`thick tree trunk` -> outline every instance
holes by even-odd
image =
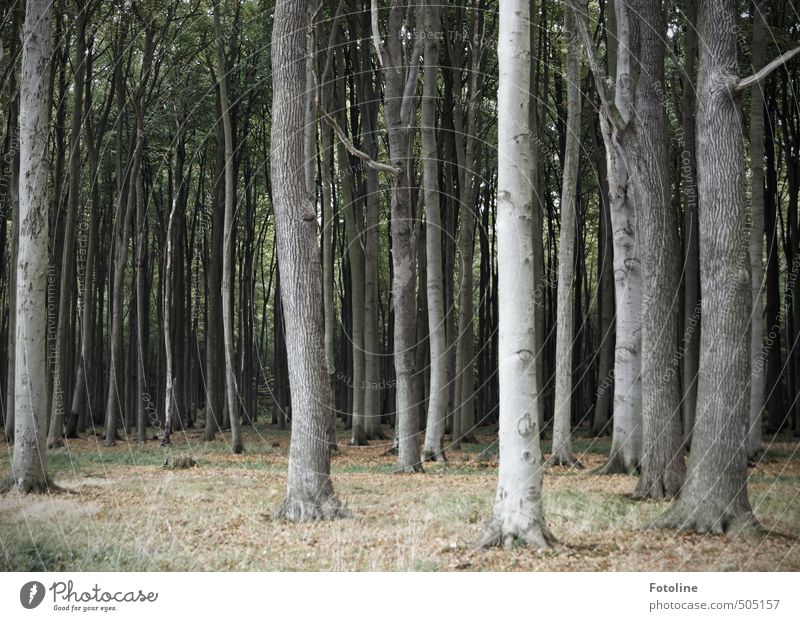
[[[701,292],[704,311],[700,346],[702,362],[698,380],[697,418],[694,430],[687,477],[676,504],[658,521],[657,525],[701,532],[726,533],[756,524],[747,495],[747,470],[746,431],[749,416],[750,336],[751,288],[743,162],[744,156],[740,95],[734,91],[739,79],[736,73],[736,33],[730,25],[737,21],[734,2],[719,0],[701,0],[699,7],[699,40],[705,42],[700,51],[697,122]]]
[[[643,445],[640,476],[634,498],[668,498],[678,494],[685,475],[682,434],[680,380],[678,358],[679,305],[676,301],[679,293],[680,244],[676,214],[672,204],[668,157],[668,139],[666,114],[661,99],[663,95],[666,25],[660,0],[636,0],[628,17],[634,22],[636,59],[638,64],[635,89],[636,113],[632,119],[631,135],[626,136],[628,164],[633,173],[634,195],[637,217],[637,235],[643,273],[642,304],[642,427]]]
[[[500,460],[497,489],[492,516],[478,545],[512,545],[518,541],[538,548],[545,547],[553,540],[545,524],[542,503],[542,458],[539,442],[538,389],[534,363],[534,318],[528,310],[534,293],[533,218],[533,189],[530,173],[533,155],[530,137],[529,91],[530,83],[530,0],[500,0],[498,57],[499,65],[498,110],[498,206],[499,346],[500,417],[499,440]]]
[[[20,492],[44,492],[48,486],[48,465],[46,445],[47,425],[47,364],[45,352],[46,332],[46,300],[49,228],[47,194],[48,161],[47,157],[50,114],[49,82],[51,69],[52,43],[50,28],[53,12],[51,0],[27,0],[23,36],[20,103],[19,247],[16,266],[15,393],[15,440],[11,466],[13,480]]]
[[[308,0],[279,0],[275,11],[272,38],[273,111],[270,166],[274,190],[274,212],[283,301],[288,311],[286,315],[286,336],[292,404],[292,430],[286,498],[278,511],[278,516],[294,521],[336,518],[348,514],[335,496],[330,477],[330,459],[329,432],[334,410],[331,388],[324,361],[318,354],[323,349],[323,318],[321,267],[317,237],[317,219],[314,207],[300,172],[303,168],[303,89],[305,40]]]
[[[555,406],[553,426],[552,454],[547,463],[552,466],[559,465],[582,468],[581,464],[573,454],[571,444],[571,406],[573,390],[573,280],[575,273],[576,200],[580,151],[581,125],[580,56],[578,38],[574,36],[574,13],[567,8],[564,12],[564,33],[568,40],[567,61],[567,106],[566,137],[560,210],[560,228],[557,297],[555,391]]]
[[[444,282],[442,250],[442,223],[439,203],[437,142],[436,137],[436,111],[439,51],[435,38],[440,31],[438,8],[429,0],[424,6],[425,16],[424,79],[421,114],[421,124],[423,159],[423,183],[426,225],[426,293],[430,355],[430,385],[426,423],[426,429],[422,458],[434,461],[446,459],[443,448],[448,387],[447,377],[448,373],[447,338],[445,331]]]

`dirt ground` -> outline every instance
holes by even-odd
[[[166,450],[153,441],[142,447],[132,442],[106,448],[96,436],[73,441],[50,455],[52,478],[68,492],[42,496],[18,496],[14,491],[0,498],[0,571],[129,570],[313,570],[328,571],[379,570],[710,571],[800,571],[800,452],[795,438],[768,439],[766,454],[750,474],[749,494],[756,515],[765,529],[763,534],[732,537],[692,535],[642,529],[669,503],[630,500],[636,478],[628,476],[601,476],[592,473],[608,450],[608,439],[577,438],[576,449],[587,470],[551,469],[544,475],[546,520],[560,543],[545,551],[523,549],[472,550],[490,510],[496,483],[497,449],[490,429],[464,451],[448,451],[449,462],[426,464],[425,474],[393,475],[393,457],[384,455],[391,441],[383,441],[359,448],[346,446],[344,431],[333,464],[334,487],[355,516],[351,519],[299,525],[273,520],[272,513],[282,498],[285,485],[289,434],[261,425],[245,430],[245,455],[230,455],[226,436],[205,444],[198,430],[175,436],[176,445]],[[165,460],[190,455],[198,465],[185,469],[164,468]],[[9,473],[10,447],[0,457],[0,474]]]

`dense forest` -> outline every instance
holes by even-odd
[[[800,534],[800,291],[795,287],[800,258],[800,17],[793,2],[746,0],[6,0],[0,10],[0,423],[9,449],[1,455],[0,566],[8,570],[75,568],[599,568],[682,567],[800,568],[795,540]],[[325,540],[317,559],[259,557],[244,540],[263,527],[305,553],[308,536]],[[226,532],[222,556],[200,559],[190,537],[208,541]],[[339,552],[339,537],[366,548]],[[530,547],[552,556],[520,557]],[[131,555],[106,550],[111,540]]]

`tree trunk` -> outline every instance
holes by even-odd
[[[448,371],[447,340],[445,329],[444,294],[444,278],[442,260],[442,227],[438,181],[438,159],[436,135],[436,111],[439,51],[435,38],[440,32],[438,8],[429,0],[424,6],[425,16],[424,78],[421,115],[421,124],[423,159],[423,180],[426,226],[426,294],[428,316],[430,357],[430,384],[425,436],[422,458],[434,461],[446,459],[443,448],[448,387],[447,376]]]
[[[747,493],[747,455],[745,439],[749,415],[750,335],[751,288],[743,162],[744,154],[740,95],[734,91],[739,81],[736,72],[736,33],[731,26],[737,19],[734,3],[720,0],[701,0],[699,7],[699,40],[705,42],[701,47],[697,89],[699,105],[696,122],[698,145],[698,176],[701,294],[704,309],[700,348],[702,364],[699,371],[697,412],[687,477],[678,500],[659,521],[656,525],[700,532],[727,533],[755,524]]]
[[[765,403],[764,386],[764,354],[763,323],[764,305],[763,301],[764,201],[764,95],[759,85],[751,91],[750,124],[751,216],[752,227],[750,241],[751,293],[752,304],[751,323],[750,411],[747,444],[748,457],[752,459],[761,452],[761,417]],[[754,72],[760,70],[766,62],[766,21],[764,13],[767,3],[763,0],[757,0],[754,5],[753,15],[752,68]]]
[[[642,293],[642,427],[643,445],[640,477],[633,497],[661,499],[678,495],[685,475],[682,435],[678,353],[679,305],[675,303],[679,290],[679,247],[678,224],[670,193],[671,182],[669,173],[667,121],[663,102],[666,27],[661,0],[637,0],[628,15],[633,25],[632,47],[636,55],[635,110],[630,135],[626,136],[628,165],[633,172],[632,180],[637,218],[636,232],[642,265],[643,282]]]
[[[234,158],[233,137],[229,102],[227,90],[228,76],[225,54],[225,38],[221,23],[219,0],[214,1],[214,22],[217,41],[217,70],[225,149],[225,201],[223,247],[222,286],[222,312],[225,370],[226,402],[230,420],[232,452],[238,454],[244,451],[242,438],[234,357],[234,336],[233,332],[234,314],[232,293],[234,275],[233,250],[233,241],[235,198]]]
[[[538,548],[545,547],[553,540],[545,524],[542,503],[542,458],[539,442],[538,389],[534,363],[534,318],[528,309],[534,293],[533,218],[534,189],[531,183],[530,173],[533,155],[530,135],[530,4],[529,0],[501,0],[499,11],[498,62],[499,66],[498,107],[498,201],[497,214],[499,297],[499,401],[500,413],[499,442],[500,460],[497,489],[492,516],[479,543],[483,546],[503,544],[507,547],[519,542]]]
[[[48,486],[48,466],[46,446],[47,420],[46,300],[49,228],[47,194],[47,158],[50,111],[49,85],[51,68],[52,44],[50,29],[54,6],[50,0],[27,0],[23,37],[20,101],[19,246],[16,265],[15,388],[15,425],[12,476],[18,490],[24,493],[45,491]]]
[[[61,447],[64,431],[66,394],[68,386],[68,365],[72,361],[67,357],[71,338],[70,329],[70,311],[72,303],[75,256],[76,224],[80,191],[81,159],[80,141],[83,113],[83,96],[85,81],[86,31],[87,15],[83,0],[76,0],[77,20],[77,37],[74,60],[75,71],[74,75],[73,104],[70,134],[70,164],[68,197],[65,217],[64,240],[62,249],[60,285],[56,334],[56,344],[52,406],[48,438],[48,447]]]
[[[576,200],[580,151],[581,125],[580,54],[578,39],[573,36],[575,25],[573,11],[566,9],[564,13],[564,34],[568,41],[566,78],[568,83],[566,137],[560,210],[560,228],[557,297],[557,313],[555,385],[555,406],[553,426],[552,454],[547,463],[552,466],[560,465],[581,468],[581,464],[573,454],[571,444],[571,407],[573,388],[573,309],[572,293],[574,286],[573,277],[575,272]]]
[[[292,404],[292,429],[286,497],[277,515],[292,521],[327,519],[348,515],[334,494],[330,476],[330,458],[329,431],[334,411],[332,392],[324,361],[318,354],[323,348],[323,318],[321,266],[317,236],[317,217],[303,178],[299,171],[303,170],[303,98],[305,42],[308,0],[279,0],[276,7],[272,37],[273,114],[270,167],[274,190],[275,227],[282,287],[281,295],[286,308],[286,336]]]

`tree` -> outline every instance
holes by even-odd
[[[242,439],[234,356],[234,340],[233,329],[234,315],[232,291],[234,275],[233,252],[233,240],[235,191],[233,134],[228,93],[228,73],[225,52],[225,40],[221,22],[219,0],[214,1],[214,24],[215,28],[217,71],[225,150],[225,198],[222,277],[222,310],[225,371],[226,402],[230,419],[232,453],[237,454],[242,453],[244,449]]]
[[[329,429],[334,415],[333,397],[324,359],[318,352],[324,352],[320,251],[317,242],[317,217],[305,185],[303,128],[304,124],[304,99],[306,35],[308,0],[279,0],[276,5],[272,38],[273,114],[270,167],[272,177],[278,263],[281,279],[281,297],[284,305],[292,414],[292,425],[286,498],[277,512],[277,516],[293,521],[304,521],[342,517],[348,514],[335,495],[330,477]]]
[[[581,109],[579,40],[574,34],[574,12],[568,8],[564,10],[564,34],[568,41],[567,58],[567,109],[566,138],[560,212],[561,226],[560,230],[557,296],[557,310],[555,408],[553,426],[552,453],[547,465],[560,465],[582,468],[581,464],[573,454],[571,446],[571,408],[573,388],[572,376],[573,358],[573,307],[572,292],[574,287],[576,214],[575,209],[580,151]]]
[[[761,81],[800,49],[785,54],[747,78],[740,79],[736,71],[736,5],[731,0],[701,0],[698,13],[701,46],[698,78],[697,145],[701,295],[704,310],[700,345],[701,361],[698,382],[697,414],[686,480],[677,502],[655,522],[656,526],[701,532],[727,533],[757,527],[747,493],[747,453],[746,436],[750,407],[750,313],[752,297],[744,176],[741,102],[742,92]]]
[[[377,0],[371,0],[371,11],[373,40],[385,78],[385,95],[384,114],[388,132],[389,156],[396,173],[392,175],[391,206],[392,301],[394,314],[394,351],[396,411],[397,422],[395,431],[398,450],[397,472],[413,472],[422,470],[418,438],[419,426],[413,386],[415,367],[416,319],[415,305],[416,263],[414,253],[414,229],[408,176],[410,155],[412,119],[422,37],[415,36],[415,44],[407,62],[404,56],[404,43],[408,27],[405,23],[406,0],[392,0],[388,17],[388,34],[385,43],[380,35],[378,5]]]
[[[45,491],[48,487],[48,463],[46,447],[47,429],[47,364],[45,352],[47,305],[46,300],[49,232],[47,190],[48,168],[48,140],[51,100],[49,94],[52,53],[51,23],[53,15],[53,3],[49,0],[27,0],[23,36],[20,101],[19,247],[16,267],[15,398],[15,441],[12,462],[12,478],[18,490],[25,493]]]
[[[599,472],[607,474],[637,472],[640,466],[642,441],[641,332],[642,280],[639,246],[636,241],[636,213],[633,201],[633,192],[629,190],[629,169],[624,150],[625,128],[634,114],[634,93],[630,83],[634,60],[631,45],[632,34],[628,8],[624,2],[614,2],[617,39],[614,90],[609,94],[605,74],[600,65],[593,41],[589,35],[585,10],[574,6],[578,31],[589,57],[589,64],[595,78],[594,82],[601,100],[600,124],[606,151],[608,185],[613,245],[616,321],[616,337],[614,367],[614,399],[612,445],[609,459]]]
[[[423,459],[445,460],[443,444],[447,406],[447,341],[445,331],[444,292],[444,278],[442,262],[442,227],[438,181],[439,171],[436,133],[436,104],[438,92],[438,73],[439,49],[435,39],[440,32],[438,7],[428,0],[425,5],[424,83],[421,110],[421,125],[423,156],[423,186],[426,217],[427,308],[428,313],[430,355],[430,385],[425,440],[422,455]]]
[[[499,66],[498,109],[498,198],[497,214],[499,298],[499,443],[500,459],[497,490],[492,515],[478,544],[484,546],[503,544],[508,547],[518,541],[536,548],[545,547],[553,540],[544,521],[542,501],[542,460],[539,438],[538,390],[534,362],[534,339],[535,319],[528,309],[534,293],[533,221],[532,146],[530,139],[530,0],[501,0],[499,7],[498,62]]]

